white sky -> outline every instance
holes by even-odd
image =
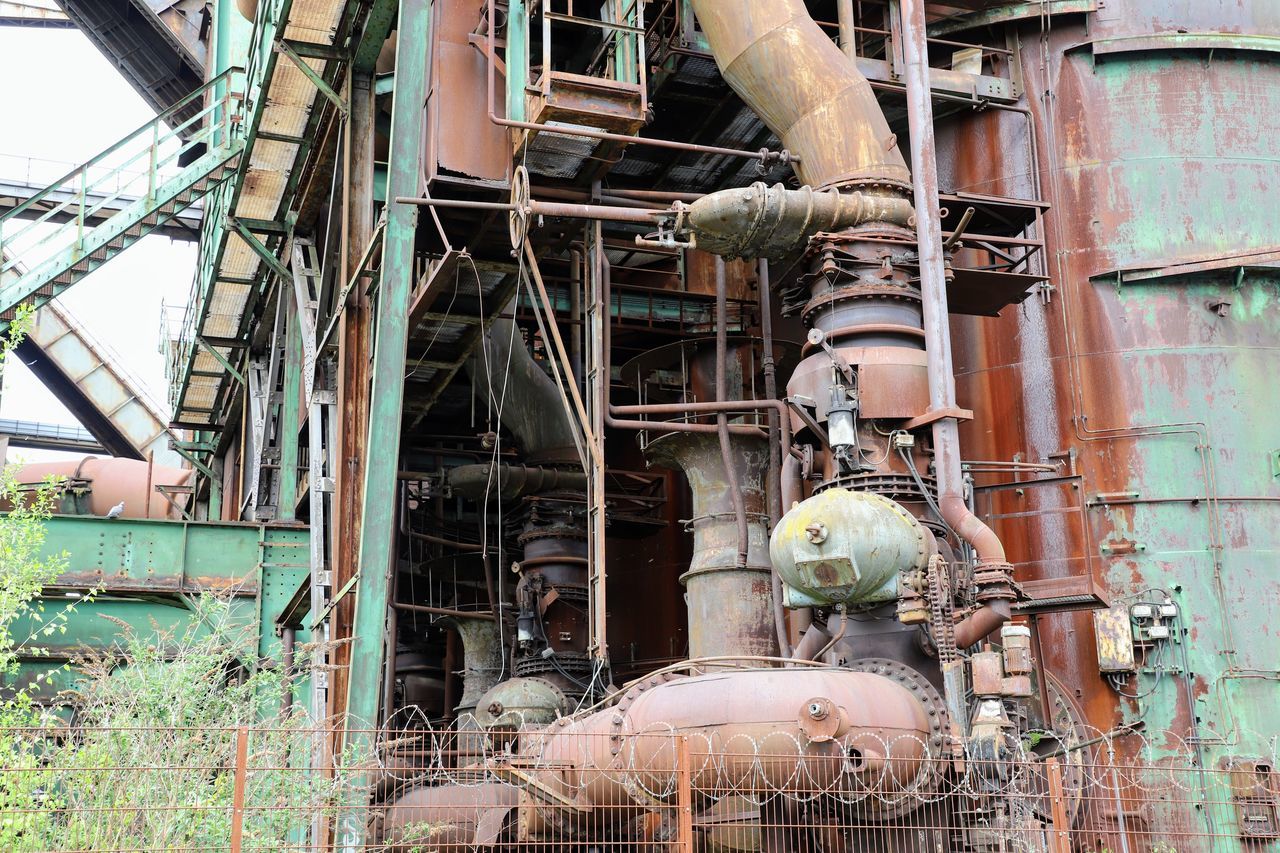
[[[52,30],[0,27],[0,164],[0,169],[10,173],[16,166],[14,156],[66,162],[66,172],[147,122],[155,114],[79,30]],[[152,235],[127,249],[60,297],[59,304],[75,316],[99,341],[117,354],[126,371],[141,379],[152,397],[167,409],[167,391],[160,352],[161,304],[166,302],[179,321],[188,296],[195,265],[196,245]],[[21,364],[10,364],[5,370],[0,416],[75,425],[75,418]],[[28,459],[46,458],[40,451],[17,449],[10,454]],[[37,164],[44,173],[53,167]]]

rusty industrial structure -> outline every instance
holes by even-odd
[[[257,0],[206,4],[205,86],[199,99],[169,97],[185,168],[202,170],[159,220],[203,196],[199,267],[182,329],[169,344],[173,441],[188,469],[120,462],[113,485],[81,485],[96,514],[122,496],[129,514],[308,530],[309,558],[261,618],[275,655],[313,654],[294,701],[329,728],[316,760],[371,743],[383,758],[367,800],[313,826],[313,844],[410,850],[1067,851],[1280,849],[1280,446],[1271,383],[1280,359],[1280,228],[1269,213],[1280,181],[1280,6],[1264,0]],[[1101,751],[1135,769],[1186,760],[1185,785],[1205,785],[1199,812],[1128,805],[1127,785],[1160,786],[1145,770],[1095,772]],[[86,270],[50,254],[0,293],[46,302]],[[1208,772],[1230,778],[1221,798],[1208,795]]]

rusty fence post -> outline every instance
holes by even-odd
[[[248,753],[248,727],[242,726],[236,730],[236,753],[234,769],[234,779],[230,844],[230,853],[241,853],[243,841],[243,822],[245,806],[245,795]]]
[[[1067,815],[1062,778],[1061,767],[1056,757],[1051,757],[1046,760],[1045,765],[1051,808],[1051,823],[1048,847],[1050,853],[1070,853],[1069,822]]]
[[[680,736],[677,741],[677,761],[676,765],[677,785],[677,847],[685,853],[694,853],[693,823],[692,816],[692,790],[691,779],[692,769],[687,736]]]

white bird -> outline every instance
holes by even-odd
[[[121,516],[124,511],[125,507],[124,501],[122,501],[110,508],[106,514],[105,517],[109,519],[113,519]]]

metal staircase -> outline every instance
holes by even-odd
[[[233,173],[244,144],[237,123],[236,85],[242,75],[239,69],[230,69],[186,96],[157,117],[0,217],[0,248],[8,257],[0,262],[0,274],[13,272],[0,285],[0,333],[7,327],[19,305],[27,303],[38,309],[120,252],[169,221]]]

